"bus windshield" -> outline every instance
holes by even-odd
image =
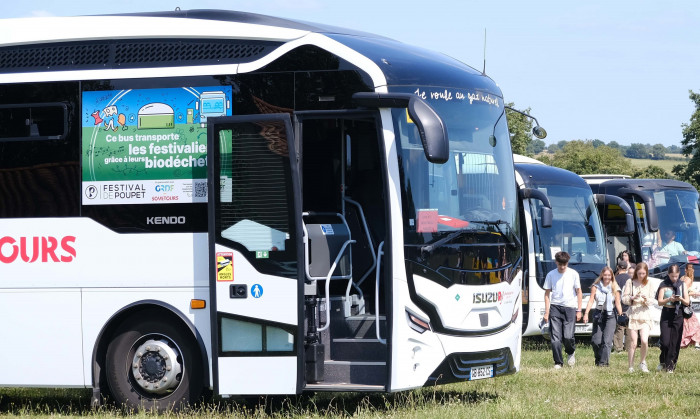
[[[514,170],[509,135],[501,97],[481,92],[456,89],[414,88],[409,90],[423,98],[436,110],[446,124],[448,134],[450,156],[445,164],[432,164],[427,160],[416,128],[404,109],[392,110],[397,144],[402,191],[404,231],[407,259],[429,269],[422,271],[425,276],[434,280],[471,285],[479,285],[504,281],[510,282],[519,268],[521,244],[518,238],[519,232]]]
[[[698,225],[700,218],[700,214],[698,210],[698,193],[694,191],[669,189],[671,190],[654,191],[653,194],[658,216],[659,232],[649,232],[646,226],[642,238],[642,259],[649,264],[649,268],[662,267],[670,263],[684,263],[688,262],[697,263],[700,259],[700,229]],[[636,211],[638,217],[645,214],[641,211]],[[643,204],[635,203],[636,207],[640,208]]]
[[[500,225],[500,229],[517,235],[517,206],[512,155],[502,99],[495,95],[456,89],[419,88],[414,87],[404,90],[418,95],[429,103],[440,115],[447,127],[449,141],[450,157],[445,164],[432,164],[427,161],[415,126],[408,117],[405,109],[395,109],[393,113],[401,168],[404,200],[404,220],[407,244],[421,244],[433,241],[436,237],[455,230],[485,230],[484,224]]]
[[[543,265],[542,273],[556,268],[554,257],[558,251],[567,251],[571,257],[569,265],[578,271],[581,277],[583,289],[587,291],[591,282],[595,279],[606,262],[604,234],[599,215],[590,188],[581,188],[569,185],[537,185],[536,188],[546,193],[552,205],[553,220],[551,228],[542,228],[541,221],[539,217],[541,202],[537,200],[531,200],[536,209],[532,211],[533,219],[539,239],[535,241],[535,254],[537,262]],[[537,279],[544,281],[544,277]]]

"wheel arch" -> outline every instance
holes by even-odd
[[[110,317],[99,332],[92,353],[92,369],[93,405],[99,405],[101,401],[100,395],[101,387],[105,382],[104,370],[107,348],[111,338],[124,319],[136,313],[149,310],[158,311],[164,317],[179,321],[179,327],[183,327],[190,332],[200,350],[200,355],[203,368],[203,379],[202,385],[206,388],[210,387],[210,374],[207,349],[201,335],[189,318],[172,305],[158,300],[142,300],[130,304],[122,308]]]

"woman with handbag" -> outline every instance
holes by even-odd
[[[698,315],[690,315],[690,317],[684,316],[683,335],[681,339],[681,348],[687,347],[694,343],[696,349],[700,350],[700,320],[698,320]],[[685,274],[682,278],[688,291],[689,297],[700,297],[700,284],[694,283],[694,272],[693,265],[687,263],[685,270],[686,270]]]
[[[622,309],[620,303],[619,288],[614,276],[612,269],[606,266],[592,285],[590,294],[583,318],[584,323],[588,323],[588,316],[594,301],[596,305],[593,315],[593,332],[591,341],[595,357],[595,366],[609,366],[609,358],[612,346],[613,337],[616,327],[616,314],[622,314]]]
[[[677,362],[683,331],[683,306],[689,305],[689,299],[687,289],[680,277],[679,266],[674,264],[669,267],[667,273],[667,277],[660,285],[657,294],[657,300],[659,305],[663,307],[660,320],[660,343],[661,353],[659,358],[660,362],[657,371],[665,370],[669,373],[673,373]]]
[[[628,313],[629,323],[627,327],[627,336],[629,340],[628,353],[629,372],[634,372],[634,358],[636,350],[638,335],[641,342],[639,367],[642,372],[648,373],[649,372],[646,362],[646,357],[648,350],[648,339],[654,319],[653,315],[652,306],[656,296],[651,284],[648,279],[648,266],[645,262],[641,262],[636,265],[633,277],[626,282],[622,295],[622,302],[629,306]]]

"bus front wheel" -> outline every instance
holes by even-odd
[[[193,338],[172,323],[157,319],[157,314],[150,312],[142,312],[131,316],[120,325],[108,346],[106,354],[106,377],[110,392],[116,403],[129,409],[140,410],[156,410],[161,412],[170,409],[179,409],[198,399],[203,387],[201,358]]]

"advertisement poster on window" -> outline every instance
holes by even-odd
[[[83,205],[182,203],[207,202],[207,118],[231,115],[232,90],[230,86],[201,86],[195,87],[101,91],[84,91],[82,97],[82,173]]]

